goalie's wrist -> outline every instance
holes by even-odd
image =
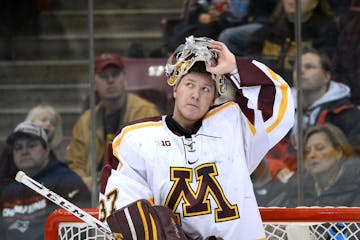
[[[231,76],[237,74],[238,74],[238,70],[237,67],[228,74]]]
[[[239,90],[240,88],[240,77],[237,66],[235,69],[234,69],[229,73],[225,75],[227,79],[230,79],[235,85]]]

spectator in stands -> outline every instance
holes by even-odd
[[[292,69],[295,57],[295,51],[296,47],[295,40],[295,0],[280,0],[274,11],[271,24],[265,25],[253,34],[248,44],[245,54],[257,58],[266,63],[282,76],[291,86],[292,82]],[[311,47],[325,51],[328,55],[332,56],[336,46],[336,42],[338,34],[338,27],[327,0],[305,0],[301,2],[301,13],[302,23],[301,27],[302,33],[302,47]]]
[[[305,130],[311,126],[316,125],[322,125],[326,123],[331,123],[342,130],[355,150],[358,151],[360,144],[360,110],[350,100],[350,91],[349,87],[341,83],[336,82],[332,80],[331,71],[331,64],[330,60],[326,54],[320,51],[313,49],[305,49],[302,54],[301,80],[300,85],[303,95],[303,109],[297,109],[303,111],[303,129]],[[289,138],[285,138],[270,151],[267,157],[273,176],[278,176],[280,169],[290,173],[289,168],[292,172],[296,170],[296,153],[292,144]],[[296,139],[297,120],[295,122],[291,135]],[[293,95],[296,96],[296,91]]]
[[[331,124],[325,124],[321,126],[313,126],[306,131],[304,138],[304,166],[306,170],[305,183],[304,205],[309,206],[337,206],[360,207],[360,161],[353,153],[351,146],[348,142],[346,137],[340,129]]]
[[[61,161],[65,160],[64,159],[64,149],[62,149],[67,147],[62,145],[63,138],[62,119],[59,113],[55,109],[54,107],[47,104],[40,104],[30,110],[25,120],[27,122],[29,122],[41,127],[46,131],[48,137],[49,147],[51,150],[51,154],[56,154],[53,157]]]
[[[90,193],[80,177],[68,168],[65,164],[58,161],[51,161],[49,157],[49,148],[47,135],[44,129],[31,123],[21,122],[7,138],[7,143],[13,148],[13,161],[17,168],[44,185],[48,188],[80,207],[90,207]],[[49,214],[59,207],[26,186],[16,181],[15,175],[10,178],[1,180],[0,185],[0,206],[1,218],[0,223],[1,235],[1,239],[9,240],[18,239],[35,239],[37,240],[44,239],[44,224]]]
[[[120,56],[113,53],[104,53],[95,57],[95,82],[96,88],[100,101],[96,106],[95,110],[96,114],[96,167],[99,173],[102,167],[104,155],[108,142],[111,142],[117,132],[127,123],[138,119],[160,115],[158,108],[152,103],[133,94],[126,91],[126,69]],[[91,190],[92,186],[90,148],[90,135],[91,131],[90,122],[91,113],[89,109],[80,116],[74,127],[71,141],[65,157],[69,167],[82,177],[87,186]]]
[[[301,205],[308,206],[337,206],[360,207],[360,197],[358,193],[360,189],[360,163],[359,155],[355,154],[350,144],[341,129],[330,123],[322,125],[314,125],[307,129],[304,135],[304,178],[303,197],[304,201]],[[294,207],[298,206],[298,172],[291,175],[286,184],[282,185],[282,190],[275,188],[277,195],[274,199],[279,201],[272,201],[279,205],[266,205],[269,206]]]
[[[46,104],[41,104],[32,108],[28,113],[24,121],[27,122],[32,123],[43,128],[47,134],[48,138],[49,151],[49,157],[51,161],[59,161],[63,162],[67,145],[68,144],[64,144],[63,139],[62,120],[60,114],[56,111],[54,107]],[[12,149],[10,145],[6,145],[1,155],[2,164],[0,164],[0,179],[7,178],[11,178],[15,175],[18,170],[14,163],[13,158]]]
[[[360,110],[350,101],[350,91],[349,87],[345,85],[332,80],[331,70],[331,64],[330,60],[326,54],[320,51],[313,49],[304,49],[302,56],[302,68],[300,85],[303,92],[303,126],[306,130],[309,126],[316,125],[321,125],[327,122],[329,122],[340,128],[348,138],[348,139],[353,146],[360,146],[360,134],[359,130],[360,118]]]
[[[340,82],[344,83],[350,87],[351,91],[351,98],[354,103],[358,106],[360,106],[360,86],[359,82],[360,74],[360,10],[360,0],[354,0],[349,10],[344,27],[339,36],[334,60],[334,80]]]
[[[213,39],[217,38],[219,33],[225,28],[239,24],[244,21],[248,11],[250,0],[232,0],[228,1],[220,0],[184,0],[183,11],[179,21],[169,33],[165,37],[166,44],[170,53],[174,51],[178,45],[182,43],[185,37],[192,35],[196,37],[208,37]]]
[[[245,19],[235,26],[227,28],[220,33],[218,39],[226,44],[233,53],[238,56],[244,56],[247,46],[249,39],[251,39],[252,34],[262,27],[264,25],[270,23],[270,17],[273,12],[277,2],[276,0],[252,0],[249,4],[249,10]]]

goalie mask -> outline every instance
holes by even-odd
[[[180,45],[169,58],[165,67],[165,72],[168,78],[167,82],[171,86],[176,86],[182,77],[189,72],[189,71],[195,63],[201,61],[205,62],[210,65],[216,64],[218,56],[216,52],[210,50],[211,44],[214,40],[204,37],[198,37],[188,36],[186,40],[185,44]],[[225,82],[225,76],[211,73],[211,77],[216,83],[216,88],[219,95],[224,94],[226,89]]]

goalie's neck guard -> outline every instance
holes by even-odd
[[[203,61],[210,65],[216,64],[218,56],[216,52],[211,51],[211,45],[214,40],[204,37],[198,37],[188,36],[186,40],[185,44],[180,45],[169,58],[165,67],[165,72],[168,78],[167,82],[171,86],[176,86],[182,77],[183,76],[188,73],[188,72],[194,64],[194,63],[199,61]],[[220,95],[224,94],[226,90],[225,79],[226,79],[224,75],[218,75],[212,73],[211,75],[213,80],[216,82],[216,86],[218,94]]]

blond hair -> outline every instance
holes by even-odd
[[[47,104],[40,104],[30,110],[25,119],[26,122],[32,123],[39,119],[38,118],[39,112],[46,111],[47,111],[54,115],[55,121],[55,129],[53,138],[49,141],[48,145],[50,149],[52,149],[58,146],[62,140],[63,136],[62,124],[62,120],[60,115],[55,109],[55,108]]]

